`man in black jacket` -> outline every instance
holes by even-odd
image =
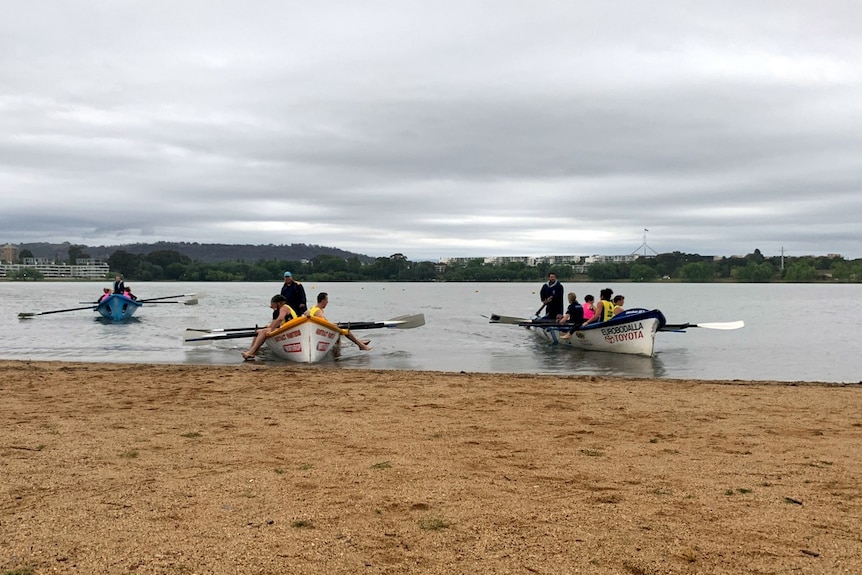
[[[556,321],[558,316],[563,314],[564,298],[564,287],[557,281],[555,273],[551,272],[548,277],[548,282],[541,287],[540,294],[540,298],[546,311],[544,318]],[[541,312],[541,307],[538,313]]]
[[[307,310],[307,302],[304,288],[301,283],[294,280],[290,271],[284,272],[284,283],[281,289],[281,293],[287,301],[287,304],[295,311],[297,315],[303,315]]]

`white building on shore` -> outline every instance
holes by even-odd
[[[564,255],[528,256],[463,257],[441,258],[437,265],[448,266],[465,266],[471,261],[480,260],[487,265],[502,265],[515,262],[522,263],[529,267],[535,267],[542,264],[557,266],[568,266],[577,273],[585,273],[589,266],[596,263],[630,263],[641,257],[637,254],[629,254],[625,255],[598,255],[586,256]]]
[[[25,258],[23,264],[14,264],[0,261],[0,277],[7,277],[13,273],[28,270],[34,270],[39,272],[47,279],[110,279],[110,269],[107,262],[97,259],[77,259],[75,265],[59,264],[44,258]]]

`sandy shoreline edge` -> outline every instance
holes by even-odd
[[[308,573],[844,573],[862,573],[862,385],[837,383],[668,380],[341,369],[249,365],[219,366],[0,361],[0,394],[2,398],[0,572],[31,568],[33,573],[279,573],[299,569]]]

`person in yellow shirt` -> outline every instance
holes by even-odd
[[[281,294],[277,294],[271,298],[270,306],[273,310],[273,317],[272,321],[269,325],[258,330],[251,347],[247,351],[242,353],[242,357],[246,360],[252,360],[270,333],[279,327],[297,316],[294,310],[288,305],[285,297]]]
[[[310,317],[316,317],[330,321],[325,316],[324,311],[329,302],[327,292],[320,292],[317,297],[317,303],[303,315]],[[371,350],[372,348],[368,346],[371,340],[360,340],[350,332],[348,330],[345,336],[358,346],[360,350],[367,351]]]
[[[605,288],[600,291],[600,300],[596,306],[596,311],[592,318],[591,318],[582,324],[584,326],[591,324],[610,320],[614,315],[614,305],[611,300],[613,294],[613,290],[609,288]]]

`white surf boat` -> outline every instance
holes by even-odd
[[[346,336],[349,331],[380,328],[411,329],[425,325],[424,313],[414,315],[404,315],[388,320],[332,323],[323,318],[301,316],[284,323],[267,337],[265,344],[271,354],[278,358],[301,363],[316,363],[332,355],[337,356],[342,336]],[[186,329],[184,343],[191,345],[201,345],[217,341],[241,338],[252,338],[257,334],[258,326],[244,328]]]
[[[335,348],[340,344],[340,337],[348,332],[327,320],[314,317],[301,316],[283,324],[269,335],[265,343],[269,350],[279,358],[301,363],[316,363],[332,353]]]
[[[667,324],[664,316],[660,310],[632,309],[624,312],[607,321],[595,323],[575,330],[569,338],[562,338],[563,334],[567,334],[572,327],[538,319],[527,319],[491,314],[490,323],[505,323],[525,327],[543,339],[562,346],[572,348],[652,357],[655,351],[655,334],[660,331],[684,331],[688,328],[737,329],[745,326],[742,321],[721,323],[679,324]]]

